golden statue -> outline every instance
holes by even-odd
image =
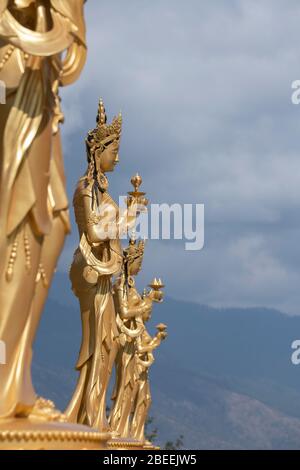
[[[0,188],[1,207],[0,224],[0,302],[1,306],[0,339],[5,342],[7,350],[7,364],[0,367],[0,417],[29,415],[36,400],[30,372],[32,345],[52,276],[66,236],[69,231],[68,203],[66,194],[60,137],[58,123],[62,121],[58,91],[59,85],[67,85],[77,78],[84,64],[86,54],[83,12],[83,1],[59,0],[44,1],[18,0],[12,1],[0,0],[0,79],[5,83],[7,91],[6,103],[0,106],[1,183]],[[66,56],[62,60],[61,53],[66,50]]]
[[[121,115],[113,119],[112,124],[108,124],[103,101],[100,99],[96,123],[96,128],[89,132],[86,139],[87,159],[87,170],[78,183],[74,194],[73,203],[79,234],[79,246],[75,251],[70,271],[72,289],[79,301],[82,321],[82,342],[76,368],[79,372],[79,378],[73,396],[65,413],[69,422],[89,425],[101,432],[110,432],[113,439],[109,443],[110,448],[121,448],[125,444],[142,448],[146,442],[143,436],[144,424],[149,406],[149,393],[148,379],[149,357],[153,357],[152,352],[166,336],[166,331],[161,331],[153,338],[146,332],[144,323],[150,318],[153,302],[161,302],[163,298],[162,283],[156,280],[151,284],[151,290],[140,295],[135,287],[134,277],[140,272],[144,251],[145,241],[136,242],[135,237],[131,237],[129,246],[123,251],[119,236],[133,231],[139,213],[145,211],[148,203],[144,192],[139,190],[142,180],[138,173],[130,180],[135,190],[128,193],[126,210],[119,208],[108,193],[108,181],[105,173],[111,172],[119,161],[119,150],[122,122]],[[114,364],[116,368],[116,380],[113,396],[114,405],[108,420],[106,396]],[[136,438],[132,439],[131,432],[132,424],[131,415],[135,411],[134,430]]]
[[[67,234],[70,228],[59,125],[63,120],[58,92],[60,86],[71,84],[78,78],[84,65],[86,57],[85,28],[83,10],[84,0],[0,0],[0,79],[6,88],[6,103],[0,105],[0,192],[1,203],[0,224],[0,302],[1,306],[0,327],[0,338],[6,345],[6,364],[0,366],[0,446],[31,448],[50,448],[53,443],[54,429],[61,448],[66,448],[91,445],[99,447],[100,443],[98,433],[92,436],[88,428],[78,427],[76,436],[69,425],[63,423],[54,425],[53,421],[65,421],[64,417],[56,411],[52,402],[44,399],[37,399],[31,379],[32,346],[52,277]],[[36,434],[33,445],[30,432],[33,428]],[[42,423],[36,426],[35,420]]]
[[[117,318],[117,324],[120,332],[119,341],[119,349],[116,364],[116,378],[115,389],[112,396],[114,403],[110,416],[110,424],[113,430],[123,438],[131,438],[130,419],[137,391],[136,372],[136,362],[142,337],[144,337],[145,329],[144,322],[150,318],[153,302],[161,302],[163,298],[163,294],[155,283],[155,288],[148,293],[144,293],[141,297],[135,286],[134,276],[140,271],[144,252],[144,241],[137,242],[131,238],[129,246],[124,252],[124,258],[123,271],[120,277],[116,282],[114,286],[114,296]],[[158,337],[156,340],[155,347],[158,347]],[[142,443],[143,439],[138,439]]]
[[[153,350],[156,349],[167,336],[166,329],[166,325],[162,324],[157,325],[158,333],[152,338],[145,328],[142,334],[137,340],[137,353],[135,357],[135,369],[134,373],[135,379],[135,384],[133,408],[134,409],[130,431],[130,436],[138,441],[148,443],[145,439],[145,425],[151,403],[151,395],[149,381],[149,367],[154,363]],[[150,318],[150,314],[146,313],[143,319],[146,323]],[[157,284],[155,288],[159,289],[162,287]]]
[[[78,383],[66,413],[70,421],[89,425],[101,431],[110,430],[106,414],[106,393],[118,349],[118,331],[112,293],[112,276],[120,272],[123,260],[122,250],[118,234],[125,232],[136,222],[136,202],[133,198],[127,210],[121,213],[117,205],[108,193],[108,181],[105,174],[112,171],[119,160],[118,155],[122,121],[121,115],[115,118],[111,125],[107,125],[107,118],[102,100],[100,100],[97,119],[97,127],[89,132],[86,140],[88,167],[85,175],[79,180],[73,199],[76,221],[79,231],[80,245],[75,252],[70,274],[73,292],[79,298],[82,322],[82,344],[76,368],[80,373]]]

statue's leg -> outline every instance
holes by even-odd
[[[107,415],[107,409],[106,411],[107,404],[106,402],[107,390],[111,373],[108,366],[110,357],[110,352],[107,345],[105,341],[102,345],[102,356],[101,371],[99,379],[99,394],[97,398],[98,402],[96,408],[97,412],[95,421],[92,423],[93,427],[97,428],[100,432],[104,432],[110,430],[110,426],[108,422]]]
[[[70,276],[72,287],[78,298],[80,306],[82,329],[82,337],[81,346],[76,368],[79,372],[79,376],[76,387],[66,410],[65,414],[70,422],[75,422],[89,425],[92,418],[92,413],[94,406],[93,385],[94,381],[92,375],[99,375],[99,369],[97,365],[99,361],[99,355],[95,354],[95,312],[94,301],[97,290],[97,285],[93,285],[85,282],[82,275],[85,264],[73,261],[70,271]]]
[[[134,356],[134,352],[133,343],[127,344],[127,354],[124,359],[125,359],[126,367],[124,367],[123,372],[122,388],[120,388],[118,395],[119,402],[118,405],[118,409],[116,409],[116,414],[118,418],[116,429],[116,431],[120,433],[121,436],[125,438],[129,438],[130,430],[129,431],[130,417],[131,413],[134,399],[135,389],[135,385],[133,381],[135,360]]]
[[[44,237],[38,271],[35,293],[32,302],[31,309],[31,313],[28,319],[27,326],[28,333],[27,338],[27,347],[31,349],[30,357],[32,358],[32,348],[44,306],[47,298],[49,287],[51,283],[58,259],[63,247],[66,234],[65,225],[59,213],[54,214],[52,228],[50,234]],[[48,420],[47,409],[46,411],[46,417]],[[39,416],[41,415],[41,411],[39,408]]]
[[[124,376],[124,371],[122,371],[122,375],[120,378],[118,386],[117,395],[114,402],[113,407],[110,414],[109,421],[112,430],[118,432],[116,433],[120,433],[121,423],[120,424],[122,413],[122,406],[124,398],[125,385]]]
[[[63,248],[66,235],[66,230],[65,225],[59,213],[54,215],[52,228],[50,234],[44,237],[41,254],[40,263],[40,269],[34,297],[32,303],[32,313],[30,317],[30,344],[33,344],[44,306],[47,298],[49,286],[50,286],[56,268],[57,262]]]
[[[131,406],[130,415],[128,435],[131,437],[129,438],[134,438],[134,435],[136,426],[136,422],[137,408],[139,401],[139,391],[140,385],[138,380],[135,380],[132,392],[131,401]]]
[[[113,391],[111,397],[111,403],[109,416],[108,420],[109,424],[113,430],[116,430],[118,420],[117,416],[117,412],[119,397],[119,390],[121,386],[122,380],[122,359],[123,349],[118,349],[115,361],[115,381]]]
[[[85,400],[86,390],[88,382],[91,365],[92,357],[80,368],[80,373],[76,387],[72,397],[68,406],[64,413],[67,417],[69,422],[84,424],[86,421],[86,413]]]
[[[120,418],[118,427],[117,431],[120,432],[121,436],[125,438],[129,438],[129,421],[131,410],[131,405],[132,391],[133,393],[130,383],[128,383],[124,391],[122,405],[120,411]]]
[[[142,442],[144,438],[144,428],[148,410],[149,410],[150,404],[147,403],[147,388],[145,382],[141,382],[139,386],[137,397],[136,406],[132,422],[132,426],[131,433],[133,438]]]
[[[111,319],[115,314],[113,299],[110,293],[101,319],[100,329],[98,329],[98,334],[102,336],[102,343],[100,338],[96,338],[96,349],[98,349],[98,354],[95,354],[95,362],[93,367],[93,371],[89,388],[90,389],[90,393],[88,397],[89,424],[97,429],[101,432],[109,431],[110,428],[107,417],[107,405],[106,400],[108,387],[112,372],[113,364],[115,360],[118,350],[116,342],[111,337]]]
[[[147,380],[145,388],[144,404],[144,408],[143,413],[141,416],[141,423],[138,435],[138,439],[142,442],[145,438],[145,426],[152,401],[151,397],[149,381]]]
[[[6,365],[0,365],[0,417],[13,416],[20,414],[28,414],[35,401],[35,393],[31,382],[30,365],[31,360],[30,326],[31,305],[35,287],[42,246],[43,238],[36,236],[32,229],[29,216],[27,216],[22,224],[8,239],[5,252],[5,268],[0,277],[0,304],[1,308],[0,325],[0,340],[4,342],[6,347]],[[30,269],[26,271],[26,263],[30,257]],[[27,248],[25,249],[25,237],[27,241]]]

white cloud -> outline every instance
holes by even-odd
[[[90,0],[86,5],[89,49],[88,62],[80,81],[62,92],[66,121],[64,135],[69,189],[73,187],[83,168],[85,159],[83,141],[86,132],[94,123],[98,98],[103,95],[110,117],[121,109],[125,118],[120,167],[110,178],[111,186],[116,195],[128,191],[130,175],[137,169],[144,175],[144,186],[151,200],[158,202],[198,202],[206,205],[206,244],[203,251],[195,255],[179,250],[177,244],[147,244],[152,256],[145,265],[146,274],[153,269],[154,257],[158,272],[164,270],[170,295],[191,298],[200,302],[223,305],[262,305],[283,308],[290,312],[300,313],[298,290],[299,280],[298,267],[299,259],[296,233],[300,233],[300,167],[299,148],[300,108],[291,104],[291,82],[300,78],[299,57],[299,30],[300,4],[295,0],[233,1],[224,0],[183,2],[178,0],[96,2]],[[187,268],[176,271],[178,264]]]

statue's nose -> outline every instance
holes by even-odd
[[[117,153],[116,155],[115,162],[119,162],[119,154]]]

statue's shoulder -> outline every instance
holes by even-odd
[[[80,178],[77,184],[74,194],[74,200],[75,200],[84,196],[90,196],[91,198],[92,194],[93,182],[88,180],[85,175],[81,178]]]
[[[145,343],[150,343],[152,341],[152,337],[146,329],[146,327],[142,334],[142,341]]]

